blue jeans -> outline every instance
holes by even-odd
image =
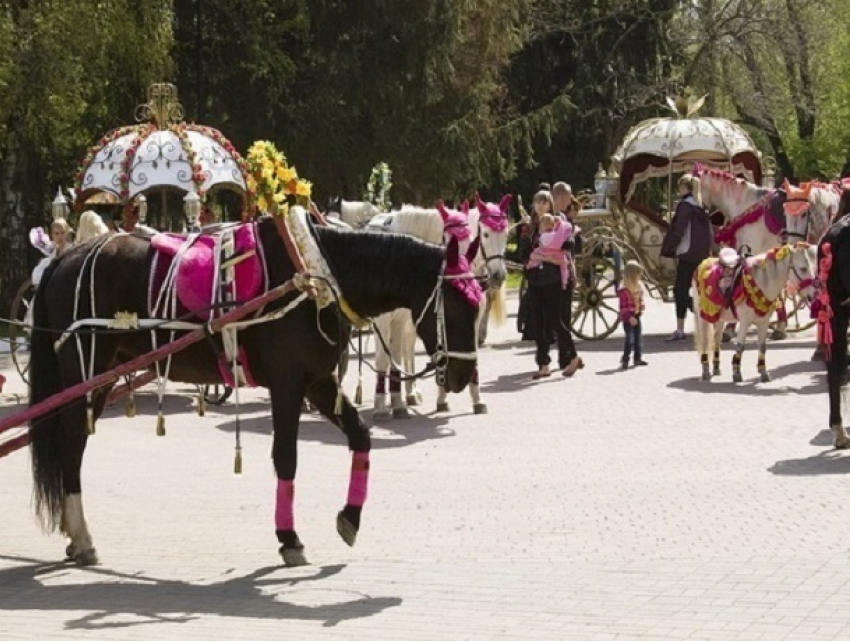
[[[623,357],[622,361],[627,362],[633,350],[635,361],[641,360],[642,356],[642,331],[641,318],[636,318],[637,322],[633,327],[628,323],[624,323],[625,337],[625,343]]]

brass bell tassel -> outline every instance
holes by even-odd
[[[87,430],[87,434],[91,435],[95,434],[95,424],[93,414],[93,409],[90,404],[86,407]]]
[[[242,450],[241,446],[237,446],[235,450],[234,470],[234,474],[241,475],[242,473]]]
[[[198,417],[205,417],[206,406],[206,402],[204,394],[203,389],[199,392],[198,405]]]
[[[165,436],[166,433],[164,415],[160,411],[157,416],[156,435],[159,436]]]
[[[134,395],[131,391],[128,396],[126,405],[125,412],[126,417],[130,418],[134,418],[136,415],[136,407]]]
[[[336,397],[334,413],[337,416],[341,416],[343,409],[343,394],[341,390],[339,390]]]
[[[362,405],[363,401],[363,385],[362,376],[358,378],[358,382],[355,393],[354,402],[357,406]]]

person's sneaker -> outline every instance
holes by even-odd
[[[676,330],[672,335],[664,340],[667,342],[678,342],[686,340],[686,337],[683,331]]]
[[[640,366],[647,366],[648,364],[647,362],[641,359],[635,359],[634,365],[637,367]]]

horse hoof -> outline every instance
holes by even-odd
[[[78,566],[88,566],[97,565],[99,562],[95,548],[89,548],[88,550],[76,551],[75,555],[73,559]]]
[[[337,530],[340,536],[347,545],[351,547],[355,545],[358,530],[344,515],[342,511],[339,511],[337,518]]]
[[[285,566],[288,567],[296,567],[308,565],[308,562],[305,555],[303,546],[296,548],[287,548],[282,546],[279,551]]]
[[[387,408],[381,409],[376,408],[373,413],[373,420],[378,421],[388,420],[392,418],[392,413]]]
[[[712,371],[712,376],[721,376],[721,370],[719,367],[715,367]]]
[[[412,393],[406,396],[406,404],[409,406],[416,406],[420,404],[421,400],[418,394]]]
[[[850,440],[845,440],[840,442],[836,442],[834,445],[835,449],[841,450],[850,449]]]
[[[66,548],[65,552],[66,556],[65,561],[74,561],[77,555],[77,548],[73,543],[69,543]]]
[[[483,414],[488,414],[488,406],[484,403],[475,403],[473,407],[474,414],[478,415]]]
[[[410,413],[406,407],[400,407],[392,409],[392,419],[410,419]]]
[[[769,373],[767,372],[762,372],[760,376],[760,378],[761,382],[765,383],[770,382],[771,378]]]
[[[743,379],[742,374],[738,373],[734,373],[732,379],[734,383],[739,383],[743,382]]]
[[[436,407],[436,411],[439,412],[448,412],[449,410],[449,404],[446,402],[438,402]]]
[[[710,373],[706,371],[702,373],[701,380],[704,382],[710,382],[712,377]]]

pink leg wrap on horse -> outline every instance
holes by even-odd
[[[390,374],[389,388],[391,393],[401,391],[401,387],[400,372],[395,369],[391,369]]]
[[[386,394],[386,375],[382,373],[378,373],[376,379],[376,386],[375,390],[377,394]]]
[[[780,306],[777,310],[777,320],[780,322],[787,322],[788,316],[787,311],[784,306]]]
[[[352,506],[359,507],[363,506],[367,497],[368,489],[368,481],[370,464],[369,460],[370,452],[352,452],[352,460],[349,489],[348,493],[347,504]]]
[[[290,531],[294,529],[294,517],[293,513],[294,491],[294,480],[278,480],[276,509],[275,518],[276,530]]]

